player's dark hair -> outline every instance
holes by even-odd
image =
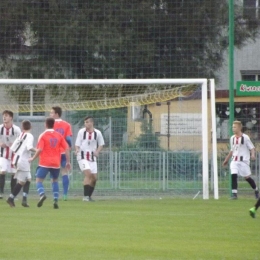
[[[62,114],[62,108],[58,106],[54,106],[54,107],[51,108],[55,111],[55,113],[59,115],[60,118]]]
[[[94,118],[91,116],[87,116],[86,118],[85,116],[84,123],[87,119],[88,121],[90,119],[94,124]]]
[[[27,120],[23,120],[25,121],[22,121],[22,129],[25,130],[30,130],[31,128],[31,122]]]
[[[4,110],[2,114],[3,115],[7,114],[11,117],[13,118],[13,112],[9,110]]]
[[[50,117],[48,117],[47,119],[46,117],[45,123],[47,128],[50,129],[54,127],[55,119]]]

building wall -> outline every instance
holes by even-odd
[[[166,103],[162,103],[159,107],[155,104],[148,106],[148,110],[152,113],[153,119],[153,131],[159,135],[160,145],[162,149],[174,151],[179,150],[202,150],[202,136],[194,135],[170,135],[170,138],[166,135],[161,135],[161,114],[168,114],[168,107]],[[170,113],[177,113],[181,114],[190,113],[201,113],[201,100],[183,100],[181,101],[171,101],[170,108]],[[137,136],[141,135],[141,120],[133,120],[131,117],[131,108],[130,106],[128,116],[128,143],[133,142]],[[210,98],[208,101],[208,140],[209,154],[212,150],[212,141],[211,132],[212,126],[211,117]],[[229,131],[227,127],[228,135],[226,139],[221,139],[217,141],[217,147],[219,152],[228,152],[229,148]],[[260,102],[258,97],[235,97],[234,99],[235,103],[244,104],[256,102]],[[255,139],[253,132],[245,128],[244,132],[249,135],[256,146],[258,151],[260,148],[258,140],[259,139]],[[216,98],[216,103],[229,103],[229,98],[227,97],[220,98]]]
[[[260,37],[259,37],[254,41],[248,41],[244,47],[240,49],[235,48],[234,51],[234,81],[236,84],[236,82],[241,80],[241,72],[242,70],[253,71],[260,71]],[[228,52],[226,52],[225,55],[225,59],[222,68],[218,71],[217,75],[218,79],[216,83],[216,88],[219,89],[229,89],[229,79],[228,56]]]
[[[161,148],[167,150],[175,151],[176,150],[187,150],[202,151],[202,136],[196,134],[192,135],[192,134],[187,135],[183,134],[173,135],[162,134],[161,131],[162,124],[161,115],[164,114],[168,114],[168,106],[165,101],[159,106],[155,104],[150,105],[146,108],[151,112],[153,118],[152,122],[153,128],[154,133],[158,134]],[[169,110],[170,114],[176,114],[182,116],[189,115],[193,113],[197,114],[201,114],[201,100],[195,99],[197,100],[185,100],[179,101],[175,100],[170,102]],[[131,107],[129,107],[128,114],[128,143],[133,142],[137,136],[141,135],[141,128],[142,120],[133,120],[131,116]],[[208,115],[208,124],[209,142],[209,146],[211,142],[210,136],[211,130],[211,121],[210,110],[209,108]],[[208,101],[208,107],[210,108],[210,101]],[[200,130],[202,130],[201,125],[200,126]],[[188,122],[184,122],[185,125]]]

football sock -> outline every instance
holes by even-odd
[[[237,193],[237,186],[238,188],[237,179],[237,174],[233,174],[231,175],[232,177],[232,193]]]
[[[256,188],[256,184],[254,180],[250,177],[245,180],[251,185],[249,186],[253,187],[251,188],[255,190]]]
[[[91,186],[87,184],[88,185],[84,185],[84,196],[89,196],[90,198],[91,194],[91,189],[92,187]]]
[[[23,186],[19,183],[17,183],[14,188],[12,194],[15,198],[19,193],[22,187]]]
[[[4,193],[5,179],[5,174],[0,174],[0,193]]]
[[[14,188],[16,185],[17,181],[14,177],[14,175],[12,175],[11,178],[11,184],[10,182],[11,190],[11,194],[12,192],[13,194]]]
[[[28,193],[29,193],[30,181],[26,181],[25,185],[23,187],[23,197],[27,197]]]
[[[44,189],[43,184],[42,182],[37,182],[36,185],[37,191],[40,196],[44,194],[45,193]]]
[[[260,206],[260,199],[258,199],[255,205],[255,209],[257,210]]]
[[[69,179],[68,175],[64,175],[62,176],[63,188],[63,194],[66,195],[67,195],[69,186]]]
[[[58,182],[53,182],[52,185],[53,196],[54,200],[58,200],[59,196],[59,186]]]
[[[95,187],[90,186],[90,197],[91,197],[94,191]]]
[[[89,185],[85,185],[83,186],[84,192],[84,196],[87,196],[87,186]]]

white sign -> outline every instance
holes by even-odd
[[[189,135],[187,136],[194,135],[201,135],[202,133],[202,117],[200,113],[171,113],[170,115],[169,122],[170,120],[169,129],[168,127],[168,114],[161,114],[161,134],[163,135],[167,135],[169,130],[171,136],[172,135]]]

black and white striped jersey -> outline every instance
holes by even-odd
[[[11,159],[12,155],[12,153],[10,150],[11,145],[12,145],[16,138],[20,135],[21,131],[21,130],[18,126],[14,125],[13,124],[11,128],[6,128],[3,123],[0,126],[0,141],[6,145],[8,147],[4,148],[0,147],[0,157],[3,157],[7,159]]]
[[[93,132],[89,132],[85,129],[87,128],[84,128],[80,129],[77,136],[75,145],[79,147],[80,147],[80,154],[76,155],[78,160],[82,159],[86,159],[89,161],[96,161],[96,157],[94,156],[94,152],[96,151],[99,146],[103,146],[105,143],[104,144],[104,139],[101,132],[97,129],[93,129],[95,130]]]
[[[251,151],[254,147],[255,148],[248,135],[244,134],[243,134],[240,136],[233,135],[230,139],[230,145],[232,153],[232,161],[243,161],[249,164],[250,162],[250,149]]]
[[[33,147],[34,138],[32,134],[28,132],[27,133],[23,132],[19,135],[19,136],[14,142],[12,146],[10,148],[13,153],[12,160],[12,164],[17,167],[17,169],[28,171],[30,170],[30,165],[28,161],[28,160],[31,156],[31,151],[30,151]]]

